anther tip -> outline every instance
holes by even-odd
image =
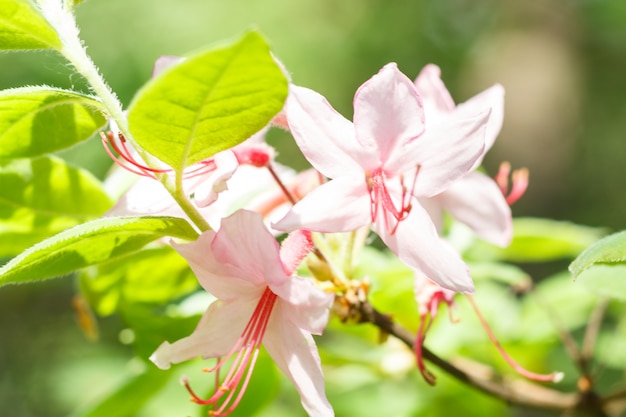
[[[189,378],[185,375],[183,375],[180,379],[180,381],[181,385],[186,386],[190,385],[189,384]]]
[[[564,373],[562,372],[555,372],[553,376],[552,382],[554,383],[558,383],[562,381],[564,377]]]

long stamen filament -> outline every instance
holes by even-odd
[[[480,311],[475,301],[471,295],[467,295],[467,297],[478,318],[486,332],[489,338],[495,346],[505,361],[517,372],[524,377],[533,380],[541,382],[559,382],[563,377],[563,372],[554,372],[550,374],[540,374],[529,371],[524,368],[513,359],[504,349],[493,333],[486,320]]]
[[[216,386],[215,393],[208,399],[201,399],[191,388],[187,380],[183,382],[192,397],[191,400],[197,404],[206,405],[215,405],[221,400],[217,409],[209,411],[209,415],[224,417],[231,413],[240,402],[250,381],[251,375],[257,360],[263,337],[268,325],[270,316],[277,297],[270,289],[266,288],[242,334],[233,347],[226,355],[219,359],[215,366],[203,371],[210,372],[218,372],[224,364],[235,356],[232,364],[222,383]]]
[[[378,169],[374,171],[366,173],[366,182],[370,196],[370,212],[372,222],[375,222],[378,216],[380,206],[383,207],[385,227],[392,234],[394,234],[400,222],[407,218],[411,210],[411,199],[419,171],[421,166],[417,165],[410,190],[404,185],[404,176],[400,174],[399,178],[401,190],[400,207],[397,208],[387,187],[385,175],[382,169]],[[392,219],[396,220],[392,225]]]

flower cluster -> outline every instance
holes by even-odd
[[[298,174],[274,161],[275,153],[264,141],[265,130],[232,149],[220,153],[184,172],[183,189],[214,230],[204,232],[196,242],[172,245],[187,260],[204,289],[216,297],[191,335],[174,343],[164,342],[150,358],[161,368],[199,356],[220,359],[212,371],[217,371],[230,362],[230,370],[209,399],[200,399],[185,380],[194,402],[214,405],[210,414],[224,416],[235,410],[246,388],[261,344],[298,389],[304,407],[311,417],[334,415],[325,395],[320,359],[311,334],[321,334],[327,322],[333,298],[347,287],[333,270],[332,260],[314,243],[317,235],[372,229],[392,252],[416,273],[416,293],[422,322],[415,346],[420,371],[427,376],[420,353],[429,318],[434,318],[441,301],[451,305],[454,294],[475,291],[469,271],[458,252],[443,238],[444,212],[470,227],[480,238],[505,247],[512,237],[510,204],[525,192],[527,174],[515,180],[510,196],[505,196],[509,172],[501,172],[498,183],[476,169],[500,132],[503,116],[503,88],[498,84],[457,106],[441,80],[439,68],[428,64],[413,82],[391,62],[362,85],[355,94],[353,121],[341,116],[320,93],[292,84],[283,112],[275,118],[275,124],[288,130],[313,169]],[[125,144],[123,136],[115,132],[102,136],[107,148],[124,168],[142,176],[109,214],[184,214],[153,178],[172,172],[166,168],[151,171]],[[314,280],[294,275],[297,267],[307,257]],[[280,247],[274,235],[290,233]]]

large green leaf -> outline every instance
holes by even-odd
[[[606,237],[585,249],[569,266],[570,271],[576,276],[580,275],[583,271],[597,264],[626,264],[626,231],[622,231]]]
[[[12,50],[45,49],[51,48],[56,49],[60,49],[62,45],[61,41],[56,32],[42,16],[29,0],[0,0],[0,50]]]
[[[269,52],[269,47],[259,33],[249,32],[237,42],[229,46],[203,52],[167,69],[152,80],[138,93],[129,109],[129,119],[130,129],[139,145],[149,152],[176,169],[182,169],[240,143],[263,128],[282,108],[287,95],[287,81],[281,69]]]
[[[464,255],[467,259],[480,261],[487,260],[502,260],[516,262],[541,262],[561,259],[574,258],[587,247],[602,237],[603,230],[568,222],[537,218],[517,218],[513,220],[514,236],[510,245],[504,249],[478,240],[475,245],[466,251]]]
[[[100,216],[111,207],[112,202],[102,188],[101,183],[87,171],[69,166],[61,159],[54,157],[43,157],[35,159],[22,159],[7,161],[0,161],[0,232],[0,256],[13,256],[30,246],[50,236],[76,225]]]
[[[106,120],[102,113],[103,108],[101,103],[93,97],[70,91],[47,87],[26,87],[0,91],[0,158],[20,158],[37,156],[67,148],[90,137],[105,124]]]
[[[185,219],[170,217],[129,217],[127,218],[104,218],[80,225],[60,233],[28,249],[0,269],[0,286],[5,284],[36,281],[66,274],[85,267],[97,264],[129,254],[138,250],[148,243],[160,238],[168,236],[192,240],[198,235]]]

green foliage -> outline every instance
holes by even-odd
[[[147,366],[142,371],[126,379],[116,390],[106,397],[100,402],[75,413],[70,417],[100,417],[123,416],[130,416],[134,415],[155,395],[162,389],[172,376],[172,372],[164,371],[152,366]]]
[[[146,358],[165,340],[176,340],[191,334],[199,319],[199,312],[206,308],[204,304],[187,312],[177,305],[181,298],[190,294],[198,288],[198,282],[184,259],[170,246],[163,246],[143,250],[120,259],[85,269],[80,276],[80,290],[98,315],[105,316],[118,313],[133,332],[134,336],[133,342],[136,353],[142,358]]]
[[[578,275],[578,280],[588,288],[600,295],[611,298],[614,298],[626,301],[626,264],[600,264],[586,269]]]
[[[41,15],[39,11],[27,0],[0,0],[0,50],[15,50],[46,49],[50,48],[57,49],[61,49],[61,41],[55,31]]]
[[[173,249],[168,246],[145,249],[116,261],[106,263],[86,269],[81,275],[81,290],[97,314],[101,316],[107,316],[123,308],[125,304],[141,303],[161,306],[190,293],[198,287],[197,281],[185,260]]]
[[[536,218],[517,218],[513,219],[514,235],[512,242],[508,247],[502,248],[483,242],[478,242],[463,254],[468,260],[494,260],[516,262],[542,262],[562,259],[573,258],[591,244],[597,241],[603,234],[602,229],[579,225],[570,222]]]
[[[0,162],[0,240],[0,257],[15,255],[30,246],[52,235],[101,215],[112,206],[112,202],[102,188],[101,183],[87,171],[69,166],[61,159],[54,157],[43,157],[31,160],[25,159]]]
[[[182,169],[242,142],[263,128],[282,108],[287,95],[287,81],[281,69],[269,52],[269,46],[257,32],[250,32],[234,44],[200,53],[165,71],[152,80],[138,93],[129,109],[129,122],[131,131],[140,146],[177,170]]]
[[[0,91],[0,158],[18,158],[38,156],[67,148],[90,137],[105,124],[106,120],[102,113],[103,109],[102,104],[93,97],[70,91],[47,87],[25,87]]]
[[[606,237],[584,250],[569,266],[570,271],[588,288],[603,296],[626,300],[626,230]]]
[[[569,268],[574,275],[578,276],[590,267],[601,264],[626,264],[626,230],[606,237],[585,249],[571,264]]]
[[[168,236],[191,240],[196,238],[197,234],[185,219],[169,217],[131,217],[127,218],[104,218],[80,225],[49,238],[31,247],[5,265],[0,270],[0,285],[15,283],[37,281],[69,273],[79,269],[123,256],[138,250],[148,243],[160,238]]]

